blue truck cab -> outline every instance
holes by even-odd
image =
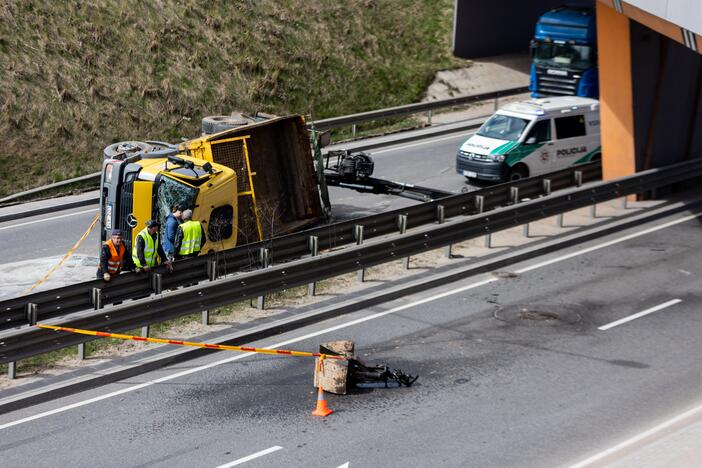
[[[533,97],[560,96],[570,95],[597,98],[599,93],[596,44],[597,40],[595,13],[592,8],[570,7],[560,7],[549,11],[541,16],[536,24],[535,35],[530,48],[532,57],[530,87]]]

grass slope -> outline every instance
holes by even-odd
[[[0,5],[0,138],[1,196],[48,183],[96,171],[100,167],[102,147],[114,142],[127,139],[176,141],[199,134],[200,117],[238,110],[304,114],[315,119],[416,102],[436,71],[459,63],[450,54],[453,0],[351,0],[345,3],[317,0],[244,0],[221,2],[190,0],[87,0],[83,2],[26,0],[11,0]]]

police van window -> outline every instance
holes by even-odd
[[[477,133],[477,135],[497,139],[513,141],[517,141],[520,137],[524,129],[528,125],[529,121],[525,119],[499,114],[495,114],[483,124]]]
[[[527,139],[534,138],[536,143],[546,142],[551,140],[551,119],[539,121],[533,126],[528,136]]]
[[[557,139],[561,139],[585,136],[586,132],[585,119],[583,115],[577,115],[573,116],[555,118],[556,130]]]

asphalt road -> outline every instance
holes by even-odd
[[[354,339],[359,357],[369,363],[383,362],[421,377],[412,388],[375,389],[344,396],[327,396],[334,414],[322,420],[311,416],[316,396],[311,384],[314,363],[307,359],[220,353],[98,389],[0,416],[0,458],[5,466],[249,466],[253,467],[430,466],[567,466],[593,456],[700,403],[699,387],[702,376],[698,337],[702,331],[700,286],[702,237],[699,217],[662,228],[667,220],[518,265],[506,272],[472,278],[280,336],[254,345],[313,351],[322,342],[338,339]]]
[[[399,182],[404,182],[457,193],[464,189],[470,190],[478,188],[475,184],[468,183],[465,178],[455,173],[455,161],[456,153],[462,142],[464,142],[473,131],[460,134],[439,136],[429,139],[376,150],[370,151],[375,163],[374,177],[382,178]],[[369,215],[416,204],[416,201],[392,195],[383,195],[363,194],[346,189],[330,187],[330,196],[332,203],[332,215],[340,220]]]
[[[97,208],[83,207],[40,216],[0,223],[0,245],[7,246],[0,260],[0,300],[18,295],[38,280],[65,255],[88,228],[97,212]],[[462,141],[468,138],[466,134],[438,137],[376,150],[371,153],[375,161],[375,177],[422,185],[459,193],[463,187],[469,187],[464,178],[455,173],[455,154]],[[330,193],[333,209],[332,215],[335,221],[365,216],[418,203],[414,200],[388,195],[363,194],[347,189],[332,187]],[[44,289],[93,279],[99,253],[99,229],[94,229],[73,254],[73,260],[38,289]]]

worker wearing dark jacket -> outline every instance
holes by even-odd
[[[165,224],[165,231],[163,239],[163,248],[170,261],[175,258],[175,253],[174,244],[178,226],[182,223],[182,213],[184,209],[181,205],[174,205],[171,212],[167,217]]]
[[[192,220],[192,210],[184,210],[182,214],[183,223],[178,226],[175,241],[175,246],[176,258],[185,258],[194,257],[198,255],[202,247],[206,241],[205,231],[202,225],[199,221]]]
[[[148,272],[159,263],[164,263],[169,270],[171,269],[171,263],[168,259],[159,241],[159,231],[160,223],[155,220],[150,220],[146,222],[146,227],[138,233],[133,243],[132,254],[132,258],[137,272],[142,270]]]
[[[97,272],[97,278],[108,282],[122,271],[128,271],[132,270],[134,266],[130,255],[125,255],[126,251],[121,230],[116,229],[111,232],[111,238],[103,243],[100,253],[100,263]]]

